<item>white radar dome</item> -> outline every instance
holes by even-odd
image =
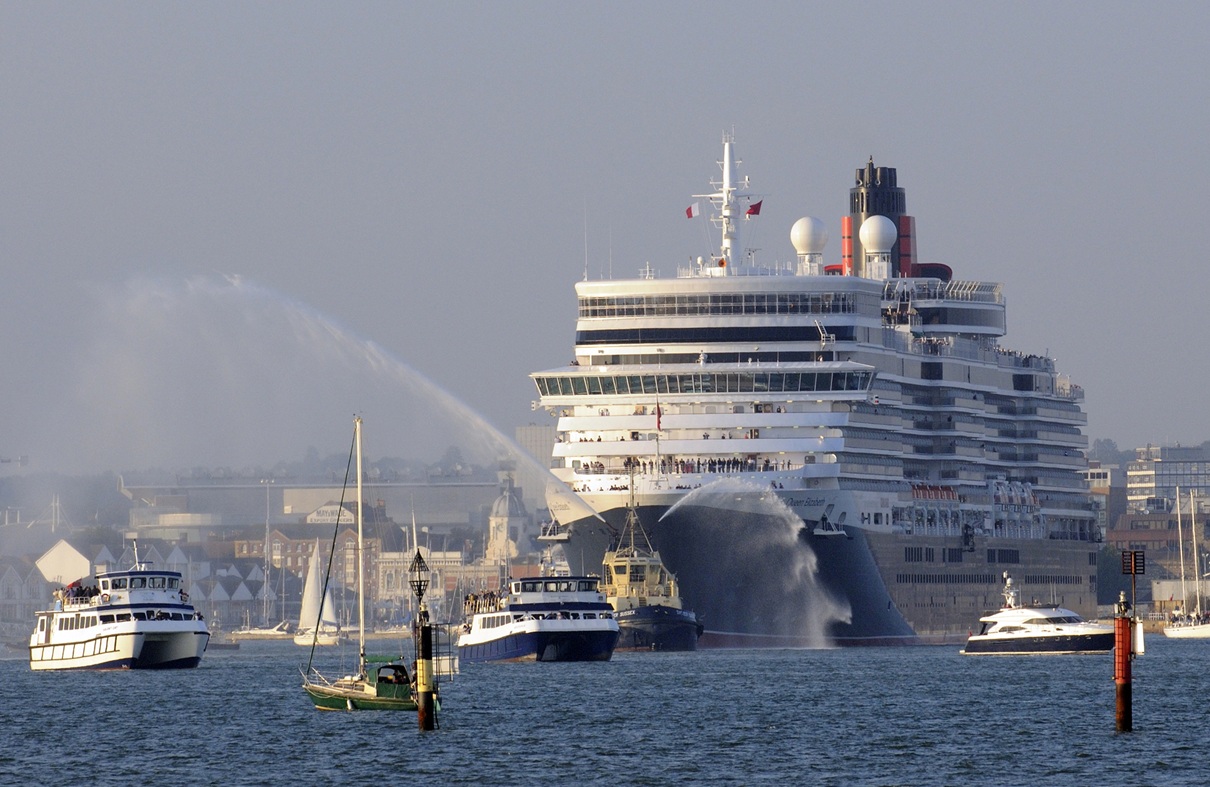
[[[893,221],[883,215],[875,215],[870,217],[863,222],[859,232],[859,238],[863,248],[867,252],[885,253],[891,251],[898,237],[897,229]]]
[[[813,217],[804,217],[797,220],[792,227],[790,234],[790,239],[798,254],[821,254],[828,239],[828,234],[824,224],[821,220]]]

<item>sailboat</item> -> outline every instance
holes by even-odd
[[[365,584],[362,483],[361,417],[354,417],[354,449],[356,456],[357,488],[358,586],[358,672],[333,680],[326,679],[313,665],[314,647],[311,659],[302,671],[302,687],[318,710],[417,710],[417,703],[412,691],[408,672],[401,656],[376,661],[367,658],[365,647]]]
[[[325,584],[320,549],[320,543],[317,538],[305,579],[299,621],[298,633],[293,637],[295,644],[308,647],[314,645],[329,646],[338,644],[342,639],[339,624],[335,617],[335,607],[330,590]]]
[[[1197,604],[1192,616],[1189,612],[1188,599],[1185,592],[1185,564],[1183,558],[1183,540],[1179,488],[1177,489],[1177,499],[1178,541],[1181,545],[1182,599],[1182,614],[1164,627],[1163,632],[1167,637],[1189,639],[1210,639],[1210,620],[1204,616],[1201,606],[1201,574],[1198,545],[1196,534],[1196,518],[1193,491],[1190,492],[1192,560],[1197,591]]]
[[[658,553],[652,546],[640,522],[635,508],[632,477],[631,498],[625,526],[614,549],[606,552],[603,561],[604,583],[601,590],[615,610],[620,633],[616,650],[695,651],[704,626],[693,611],[684,608],[678,589],[676,577],[668,571]]]

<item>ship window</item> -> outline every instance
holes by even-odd
[[[165,577],[152,577],[148,579],[148,587],[161,589],[165,587]]]
[[[591,592],[596,590],[596,582],[593,580],[581,580],[579,583],[579,590],[584,591]]]
[[[176,578],[168,578],[168,587],[171,589],[175,589],[179,586],[180,580]]]
[[[587,392],[585,380],[581,377],[572,377],[571,381],[573,388],[573,394],[582,396],[587,394]]]
[[[631,582],[643,582],[645,578],[645,567],[641,565],[633,565],[630,567],[629,578]]]
[[[126,578],[118,578],[113,580],[112,586],[114,590],[125,589],[127,586],[127,582]]]
[[[142,577],[132,577],[130,580],[130,589],[140,589],[146,587],[146,578]]]
[[[100,582],[102,591],[109,591],[109,580],[104,579]]]

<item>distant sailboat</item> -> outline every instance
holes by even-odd
[[[335,615],[335,607],[330,590],[325,586],[319,540],[317,539],[309,564],[305,580],[299,620],[298,632],[294,637],[294,642],[299,645],[308,647],[314,645],[328,646],[338,644],[341,638],[340,627]]]
[[[1180,491],[1178,486],[1177,491],[1177,507],[1178,541],[1181,547],[1182,595],[1182,607],[1180,617],[1170,622],[1164,627],[1163,632],[1168,638],[1193,639],[1210,639],[1210,624],[1202,610],[1201,587],[1201,573],[1198,544],[1196,536],[1196,517],[1193,492],[1190,492],[1192,561],[1194,568],[1197,604],[1192,614],[1189,609],[1188,598],[1185,589],[1185,566],[1183,556],[1184,552],[1180,503]]]

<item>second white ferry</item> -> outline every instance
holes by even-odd
[[[547,494],[572,572],[593,571],[624,525],[632,485],[642,525],[681,584],[682,595],[707,623],[702,644],[821,645],[965,641],[970,620],[997,601],[1002,571],[1012,569],[1023,589],[1089,615],[1095,613],[1098,533],[1084,486],[1083,393],[1046,357],[1003,349],[1007,310],[1000,284],[954,279],[948,266],[918,261],[914,225],[894,169],[869,163],[857,170],[848,215],[841,218],[839,259],[824,260],[827,233],[821,220],[804,216],[789,231],[795,254],[788,262],[761,265],[739,243],[742,224],[759,218],[760,202],[738,177],[734,143],[724,136],[720,178],[686,213],[694,220],[707,200],[722,241],[716,253],[697,258],[663,279],[648,264],[635,279],[577,282],[578,315],[572,364],[532,374],[543,407],[557,418],[552,470],[579,498]]]
[[[198,667],[211,636],[201,614],[190,604],[180,572],[158,570],[137,561],[133,569],[97,573],[95,586],[76,581],[57,592],[53,608],[38,612],[34,630],[29,639],[30,665],[34,671],[81,669],[155,669]]]

